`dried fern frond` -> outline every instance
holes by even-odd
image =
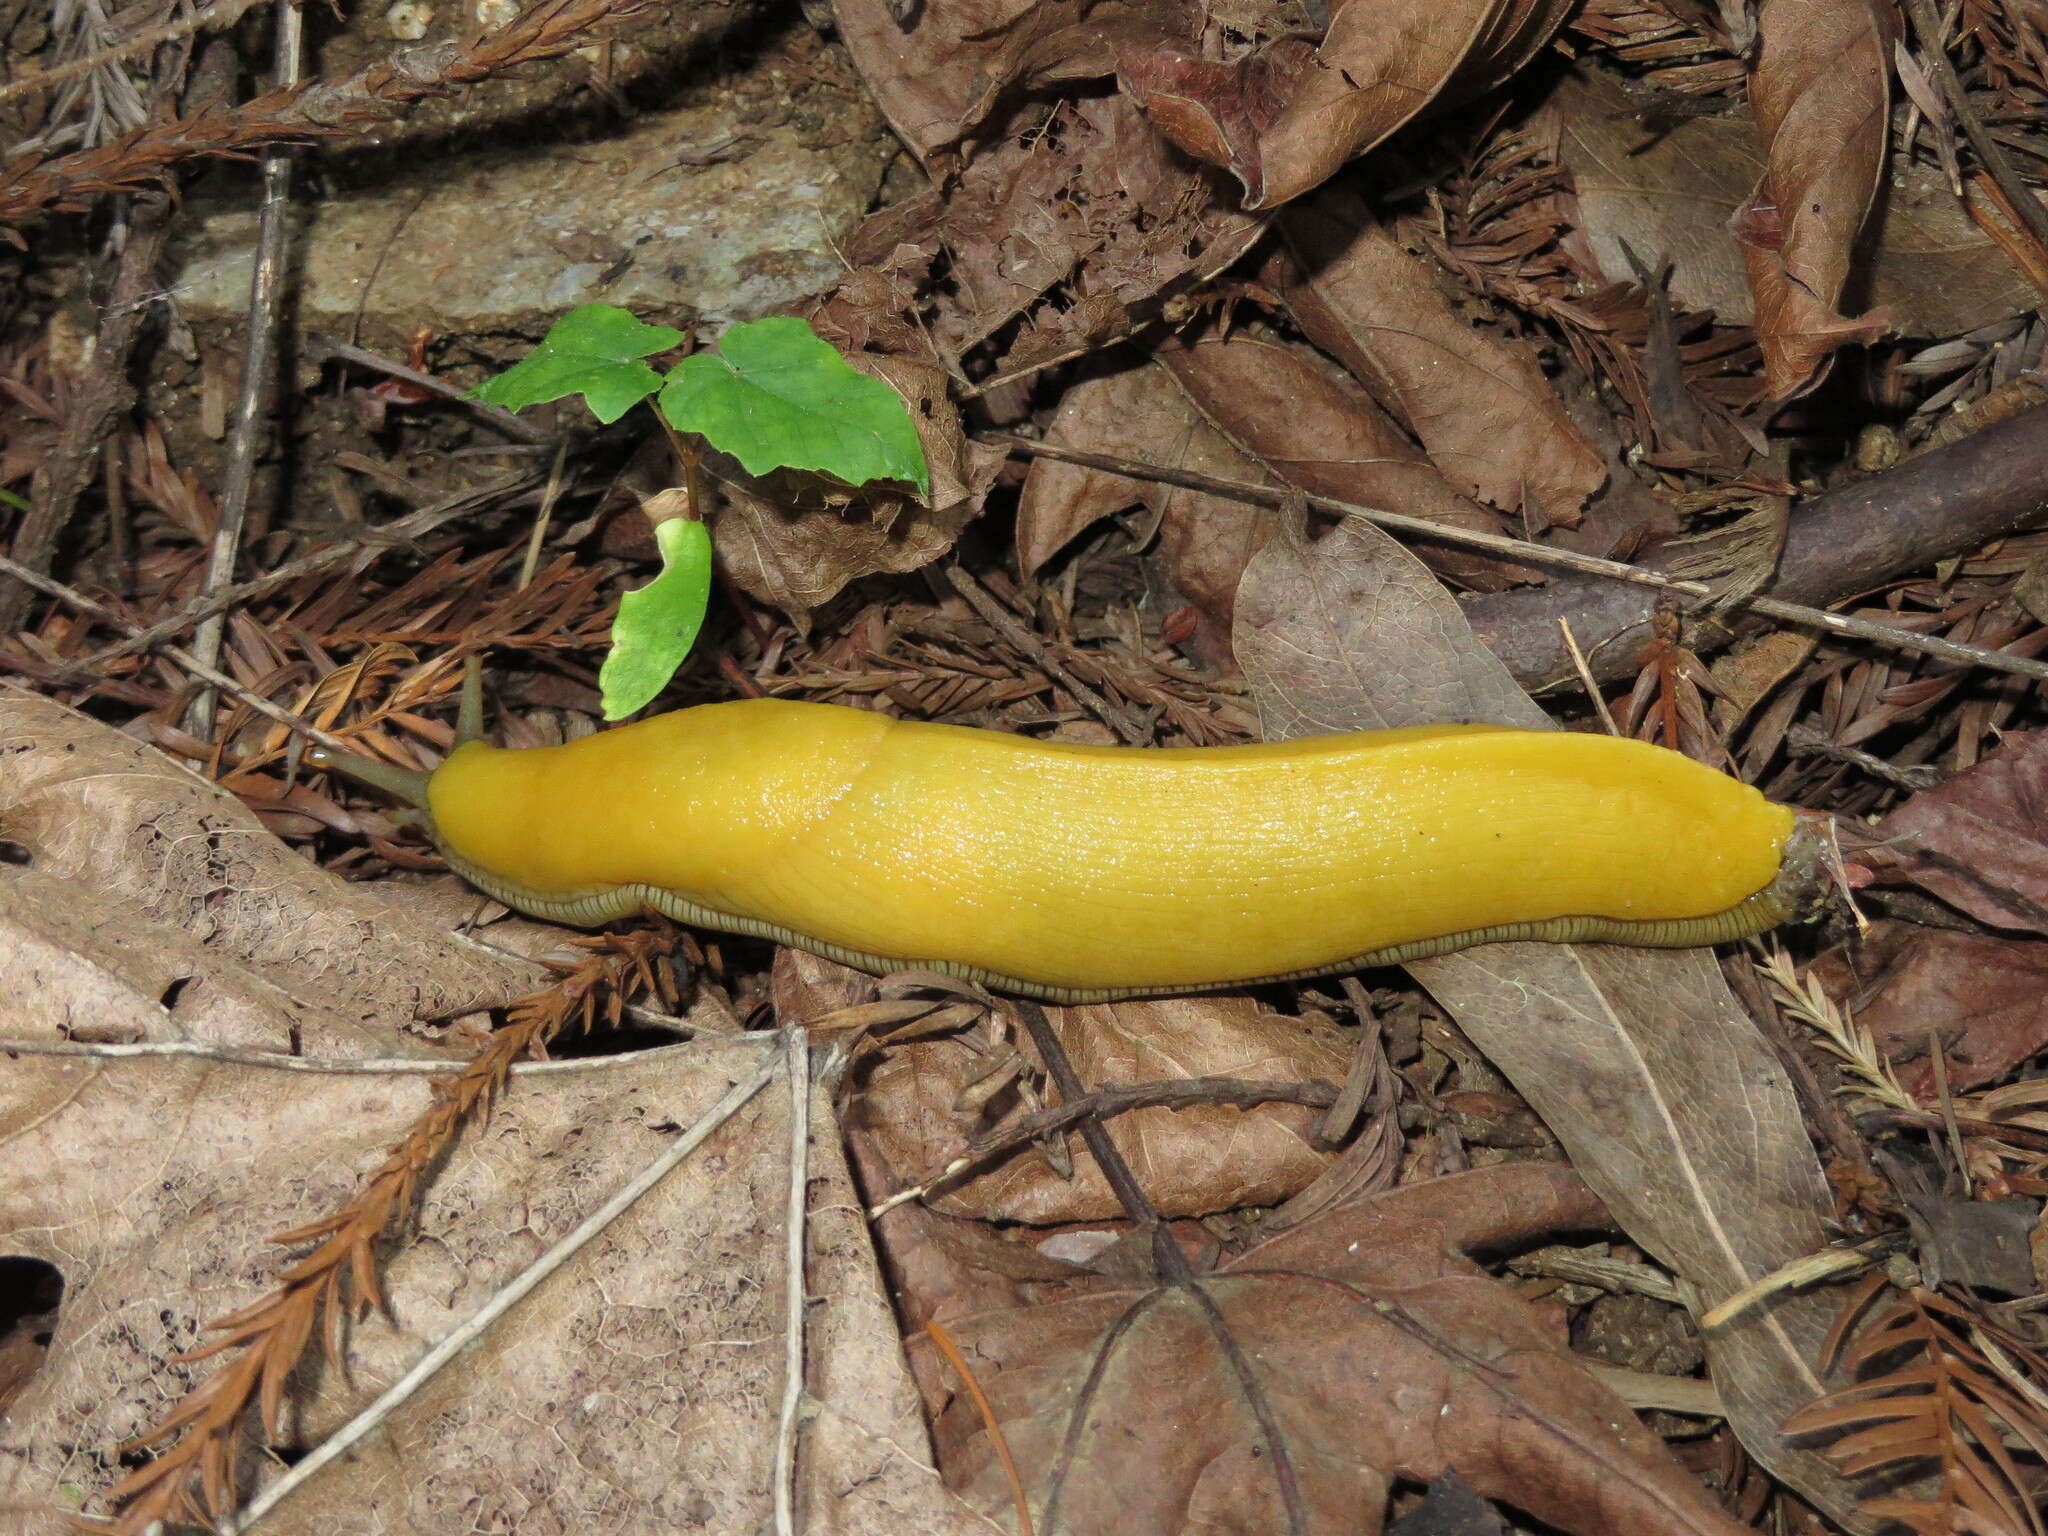
[[[270,1295],[208,1325],[219,1337],[179,1357],[185,1363],[241,1349],[221,1371],[195,1388],[132,1446],[171,1444],[104,1492],[123,1506],[111,1526],[95,1521],[85,1528],[121,1536],[139,1536],[156,1521],[216,1523],[234,1507],[242,1418],[253,1401],[266,1438],[278,1439],[285,1386],[318,1325],[327,1361],[339,1364],[345,1304],[382,1306],[377,1243],[410,1213],[421,1178],[473,1114],[488,1112],[515,1062],[571,1027],[601,1024],[614,1016],[625,990],[649,991],[666,1003],[655,958],[666,937],[644,932],[577,940],[591,956],[562,974],[554,985],[510,1004],[507,1023],[457,1077],[434,1084],[434,1100],[347,1204],[327,1215],[269,1239],[272,1243],[318,1245],[280,1278]]]
[[[1934,1498],[1887,1495],[1866,1500],[1862,1508],[1874,1518],[1894,1520],[1925,1536],[2048,1536],[2029,1490],[2048,1461],[2048,1425],[2032,1398],[2008,1385],[2006,1370],[2048,1378],[2048,1365],[2034,1350],[2006,1334],[1994,1339],[1989,1321],[1941,1294],[1915,1287],[1859,1334],[1843,1354],[1850,1368],[1878,1368],[1884,1372],[1819,1399],[1787,1420],[1785,1433],[1837,1435],[1825,1452],[1846,1477],[1888,1471],[1911,1477],[1934,1471]],[[1991,1342],[2003,1358],[1995,1363],[1978,1341]]]

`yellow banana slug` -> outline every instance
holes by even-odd
[[[455,870],[496,899],[540,917],[589,927],[650,907],[686,923],[773,938],[873,971],[922,966],[1060,1003],[1211,989],[1352,970],[1513,938],[1682,947],[1740,938],[1786,921],[1818,883],[1810,835],[1754,789],[1676,753],[1627,739],[1481,726],[1432,726],[1219,748],[1139,749],[1068,745],[797,701],[753,700],[695,707],[551,748],[507,750],[467,740],[428,778],[318,750],[312,761],[391,788],[424,807],[433,837]]]

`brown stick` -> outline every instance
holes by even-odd
[[[267,438],[266,409],[275,390],[289,242],[289,210],[294,162],[289,146],[272,146],[263,155],[263,189],[246,322],[240,389],[231,431],[218,515],[201,589],[207,596],[231,585],[245,536],[252,528],[259,536],[269,517],[250,518],[257,457]],[[297,86],[303,65],[303,15],[293,0],[277,0],[275,11],[274,72],[281,87]],[[192,652],[204,664],[217,667],[225,638],[225,615],[203,619],[193,637]],[[183,721],[187,732],[205,739],[213,729],[215,700],[212,688],[202,685],[187,705]]]
[[[1747,599],[1746,611],[1840,637],[2046,682],[2048,664],[1813,606],[1861,592],[1892,575],[1975,549],[1993,538],[2048,522],[2048,490],[2028,468],[2048,444],[2048,407],[2040,407],[1947,447],[1921,456],[1877,479],[1822,497],[1793,517],[1792,537],[1799,549],[1804,601],[1787,601],[1777,592]],[[1654,599],[1638,595],[1645,587],[1691,600],[1714,597],[1710,587],[1657,570],[1500,535],[1460,528],[1316,495],[1306,495],[1310,507],[1361,519],[1406,538],[1484,550],[1511,561],[1586,573],[1587,579],[1558,578],[1550,587],[1478,598],[1465,609],[1480,637],[1532,688],[1576,675],[1558,626],[1567,617],[1583,642],[1600,643],[1646,624]],[[995,432],[974,439],[1018,453],[1077,464],[1150,482],[1179,485],[1258,505],[1279,505],[1295,492]],[[1595,672],[1619,677],[1633,670],[1603,651]],[[1860,551],[1840,573],[1829,561],[1847,545]]]
[[[1970,552],[1993,540],[2048,523],[2048,405],[2031,409],[1950,445],[1915,457],[1884,473],[1814,498],[1794,512],[1770,597],[1799,604],[1827,605],[1879,586],[1893,578]],[[1655,597],[1640,590],[1566,574],[1544,587],[1480,596],[1464,606],[1473,630],[1531,689],[1570,678],[1573,668],[1557,627],[1567,617],[1601,680],[1615,680],[1634,673],[1638,640],[1646,637]]]

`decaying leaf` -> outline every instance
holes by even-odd
[[[948,1327],[976,1369],[1023,1472],[1038,1526],[1088,1536],[1158,1536],[1191,1531],[1374,1533],[1394,1478],[1428,1480],[1453,1467],[1471,1486],[1578,1536],[1735,1536],[1743,1529],[1566,1352],[1551,1320],[1482,1272],[1465,1254],[1602,1222],[1600,1207],[1570,1172],[1550,1165],[1509,1165],[1421,1183],[1337,1208],[1180,1285],[1074,1284],[1067,1300],[952,1319]],[[994,1521],[1009,1508],[1009,1490],[972,1403],[959,1396],[938,1417],[937,1435],[950,1482]]]
[[[1951,932],[1901,922],[1880,921],[1861,934],[1856,944],[1831,950],[1817,959],[1812,970],[1833,998],[1846,1005],[1894,1067],[1899,1085],[1924,1101],[1934,1099],[1937,1088],[1929,1043],[1943,1051],[1948,1089],[1958,1094],[2006,1078],[2018,1065],[2048,1048],[2048,946],[2039,939]]]
[[[1154,515],[1169,581],[1201,614],[1201,629],[1193,639],[1202,654],[1226,660],[1236,590],[1244,565],[1271,527],[1269,509],[1204,493],[1041,459],[1032,462],[1019,505],[1016,536],[1021,567],[1032,574],[1086,527],[1126,507],[1142,504]],[[1146,363],[1088,376],[1068,387],[1046,435],[1049,442],[1252,483],[1271,483],[1271,477],[1206,420],[1160,364]]]
[[[1453,107],[1493,89],[1514,74],[1548,41],[1572,8],[1558,0],[1453,0],[1444,4],[1349,2],[1334,8],[1326,34],[1312,50],[1295,37],[1278,38],[1227,66],[1214,65],[1192,47],[1120,55],[1118,76],[1168,137],[1190,153],[1228,168],[1242,184],[1247,208],[1272,208],[1308,191],[1423,111]]]
[[[1998,749],[1978,765],[1929,790],[1917,793],[1886,817],[1878,830],[1886,841],[1861,858],[1886,878],[1907,878],[1980,921],[1997,928],[2048,934],[2048,822],[2041,810],[2048,802],[2048,731],[2006,733]]]
[[[1457,492],[1360,387],[1335,367],[1301,349],[1242,336],[1162,349],[1159,359],[1204,417],[1236,447],[1300,490],[1476,531],[1500,533],[1496,516]],[[1447,547],[1420,551],[1432,568],[1475,590],[1494,591],[1535,574],[1482,555]]]
[[[322,873],[276,840],[238,800],[127,735],[18,688],[0,687],[0,835],[22,848],[21,861],[0,865],[0,962],[10,980],[10,1033],[49,1039],[139,1040],[166,1033],[251,1048],[339,1055],[410,1055],[433,1050],[422,1036],[451,1020],[532,990],[540,968],[453,937],[459,913],[438,924],[407,910],[403,896]]]
[[[1765,144],[1766,172],[1734,225],[1748,270],[1756,330],[1772,395],[1786,399],[1815,387],[1838,346],[1876,339],[1890,323],[1882,313],[1852,319],[1839,313],[1853,252],[1885,165],[1891,48],[1896,15],[1884,0],[1765,0],[1758,14],[1759,48],[1750,83],[1750,100]]]
[[[265,1522],[284,1533],[387,1532],[433,1536],[478,1524],[581,1536],[601,1511],[606,1530],[748,1529],[768,1518],[780,1388],[783,1234],[788,1132],[786,1098],[770,1083],[736,1118],[355,1449]],[[0,1248],[56,1264],[66,1283],[52,1353],[0,1429],[0,1519],[23,1536],[58,1536],[81,1499],[115,1475],[118,1446],[160,1416],[167,1399],[223,1363],[178,1364],[172,1353],[202,1343],[201,1324],[262,1294],[291,1257],[265,1237],[336,1206],[429,1100],[433,1079],[416,1071],[295,1070],[203,1060],[16,1055],[0,1080],[0,1121],[11,1141],[0,1175]],[[387,1310],[368,1310],[346,1332],[345,1372],[308,1367],[286,1410],[287,1447],[314,1446],[631,1177],[761,1060],[761,1045],[703,1041],[635,1058],[585,1060],[526,1070],[430,1185],[413,1235],[387,1266]],[[813,1103],[810,1291],[832,1299],[815,1311],[810,1390],[821,1402],[803,1445],[805,1530],[967,1532],[928,1473],[906,1454],[922,1433],[824,1098]],[[285,1465],[248,1448],[243,1484],[269,1484]]]
[[[1560,153],[1576,189],[1577,225],[1601,271],[1613,282],[1634,280],[1623,243],[1642,259],[1672,262],[1670,292],[1681,308],[1713,311],[1724,324],[1750,324],[1752,303],[1742,251],[1728,228],[1765,173],[1764,150],[1754,122],[1747,115],[1706,116],[1654,127],[1642,121],[1620,84],[1597,70],[1580,69],[1563,76],[1545,106],[1560,116]],[[2035,291],[1957,201],[1938,170],[1898,154],[1890,164],[1890,183],[1874,209],[1853,257],[1857,285],[1904,335],[1941,337],[2002,320],[2034,303]]]
[[[1023,376],[1056,360],[1079,356],[1120,338],[1244,254],[1262,231],[1264,222],[1219,196],[1219,174],[1175,152],[1125,97],[1110,95],[1069,99],[994,137],[960,171],[944,196],[879,211],[849,244],[905,273],[945,253],[943,303],[882,323],[856,317],[843,284],[817,301],[836,333],[892,335],[932,361],[956,357],[1023,319],[1002,345],[1000,376]],[[869,301],[898,306],[929,284],[929,273],[880,286],[857,270],[848,279]]]

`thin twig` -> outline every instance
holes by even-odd
[[[219,513],[201,591],[208,595],[231,583],[241,547],[268,402],[272,394],[284,294],[294,154],[281,144],[265,151],[257,242],[252,268],[240,389],[231,431]],[[274,72],[278,88],[291,90],[300,83],[303,57],[301,9],[293,0],[277,0],[275,14]],[[225,632],[225,614],[202,619],[193,639],[194,654],[208,667],[218,666]],[[214,726],[215,695],[203,686],[190,701],[183,720],[187,732],[209,740]]]
[[[1090,1114],[1078,1121],[1078,1131],[1123,1209],[1137,1227],[1150,1232],[1156,1271],[1161,1284],[1175,1286],[1188,1285],[1193,1279],[1191,1268],[1099,1117]],[[1042,1006],[1021,999],[1013,1005],[1062,1098],[1071,1101],[1088,1096]]]
[[[1005,1123],[973,1141],[955,1158],[911,1187],[898,1191],[868,1211],[872,1220],[901,1204],[927,1197],[936,1188],[986,1160],[1066,1130],[1090,1117],[1105,1119],[1134,1110],[1160,1107],[1176,1109],[1197,1105],[1231,1105],[1247,1109],[1271,1103],[1291,1103],[1319,1109],[1333,1105],[1340,1096],[1340,1088],[1320,1079],[1297,1082],[1255,1080],[1218,1076],[1111,1085],[1078,1095]]]
[[[533,580],[541,559],[553,511],[563,487],[568,441],[566,437],[557,443],[542,496],[530,532],[516,583],[516,590],[524,591]]]
[[[97,148],[0,171],[0,222],[15,222],[60,211],[83,211],[104,195],[158,182],[175,165],[203,158],[242,157],[268,144],[354,137],[390,121],[417,101],[500,74],[519,65],[561,57],[603,35],[602,29],[646,9],[650,0],[537,0],[504,27],[480,36],[401,49],[346,77],[311,82],[294,90],[274,90],[232,109],[216,103],[172,123],[147,125]]]
[[[230,676],[203,663],[184,649],[166,645],[162,652],[198,680],[227,693],[251,709],[317,743],[344,752],[353,751],[353,745],[243,686]],[[0,555],[0,574],[9,575],[77,609],[133,635],[141,629],[107,607],[59,582],[32,571],[9,558]]]
[[[1717,595],[1710,586],[1607,559],[1494,534],[1449,526],[1313,494],[1303,497],[1309,506],[1342,516],[1357,518],[1396,534],[1486,551],[1515,561],[1559,567],[1590,575],[1669,591],[1698,599]],[[1744,610],[1854,639],[1955,663],[2048,682],[2048,664],[1760,595],[1745,599]],[[1256,505],[1281,506],[1302,493],[1040,442],[1004,433],[983,433],[974,440],[1019,453],[1093,468],[1139,480],[1181,486]]]
[[[777,1073],[777,1053],[764,1050],[760,1066],[747,1078],[732,1087],[683,1134],[604,1204],[548,1250],[462,1324],[443,1337],[411,1370],[234,1516],[221,1523],[222,1536],[236,1536],[248,1530],[319,1471],[361,1441],[518,1302],[528,1295],[695,1151]]]
[[[963,569],[953,565],[946,571],[952,585],[984,621],[1074,696],[1077,701],[1104,722],[1129,745],[1144,746],[1152,741],[1150,724],[1088,686],[1052,655],[1042,640],[1008,612]]]
[[[468,409],[480,420],[522,442],[537,445],[548,443],[555,435],[511,412],[476,399],[471,391],[357,345],[330,342],[313,345],[309,353],[315,361],[340,361],[371,369],[441,396]]]
[[[1785,1292],[1800,1290],[1869,1268],[1880,1256],[1867,1245],[1858,1247],[1829,1248],[1799,1256],[1767,1274],[1760,1276],[1726,1297],[1698,1317],[1698,1327],[1703,1334],[1718,1330],[1764,1301]]]
[[[784,1075],[790,1099],[789,1175],[785,1215],[784,1387],[778,1423],[774,1483],[774,1512],[777,1536],[796,1536],[795,1507],[798,1439],[805,1389],[805,1325],[807,1298],[808,1167],[810,1072],[808,1036],[802,1028],[793,1026],[783,1030]]]
[[[262,1069],[323,1075],[454,1075],[466,1070],[473,1064],[466,1059],[312,1057],[190,1040],[115,1043],[0,1038],[0,1056],[38,1055],[112,1061],[141,1058],[182,1058]],[[612,1054],[513,1063],[509,1071],[515,1076],[615,1069],[699,1049],[695,1040]],[[718,1044],[764,1041],[775,1032],[753,1031],[711,1036]]]
[[[1589,667],[1568,619],[1560,616],[1559,626],[1563,640],[1585,692],[1594,705],[1608,735],[1618,737],[1623,735]]]

